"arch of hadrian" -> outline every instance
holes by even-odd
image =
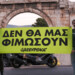
[[[0,0],[0,26],[4,28],[5,27],[6,27],[9,21],[16,15],[20,13],[28,12],[35,13],[39,15],[45,19],[49,26],[50,27],[58,27],[65,26],[63,27],[68,26],[72,26],[72,22],[75,18],[75,3],[73,3],[68,0]],[[57,56],[59,60],[62,65],[71,65],[70,55],[68,54],[56,54],[56,56]]]

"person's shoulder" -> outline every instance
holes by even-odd
[[[72,32],[75,32],[75,29],[72,29]]]

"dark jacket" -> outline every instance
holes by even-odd
[[[4,55],[0,54],[0,71],[3,71],[3,56]]]

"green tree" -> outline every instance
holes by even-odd
[[[46,21],[42,18],[38,18],[36,21],[36,23],[31,26],[35,27],[48,27],[48,25]]]

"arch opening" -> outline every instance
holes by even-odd
[[[12,18],[13,18],[17,15],[23,13],[27,13],[27,12],[36,14],[43,18],[47,23],[49,27],[54,25],[52,23],[52,22],[49,16],[48,16],[43,12],[42,11],[31,8],[27,8],[26,10],[24,9],[19,9],[9,13],[9,14],[6,15],[2,21],[1,25],[4,27],[6,27]]]
[[[9,22],[7,26],[7,27],[11,27],[9,25],[14,25],[12,27],[21,27],[25,26],[26,27],[30,27],[37,22],[35,21],[40,18],[43,19],[42,17],[34,13],[26,12],[25,13],[21,13],[13,17]]]

